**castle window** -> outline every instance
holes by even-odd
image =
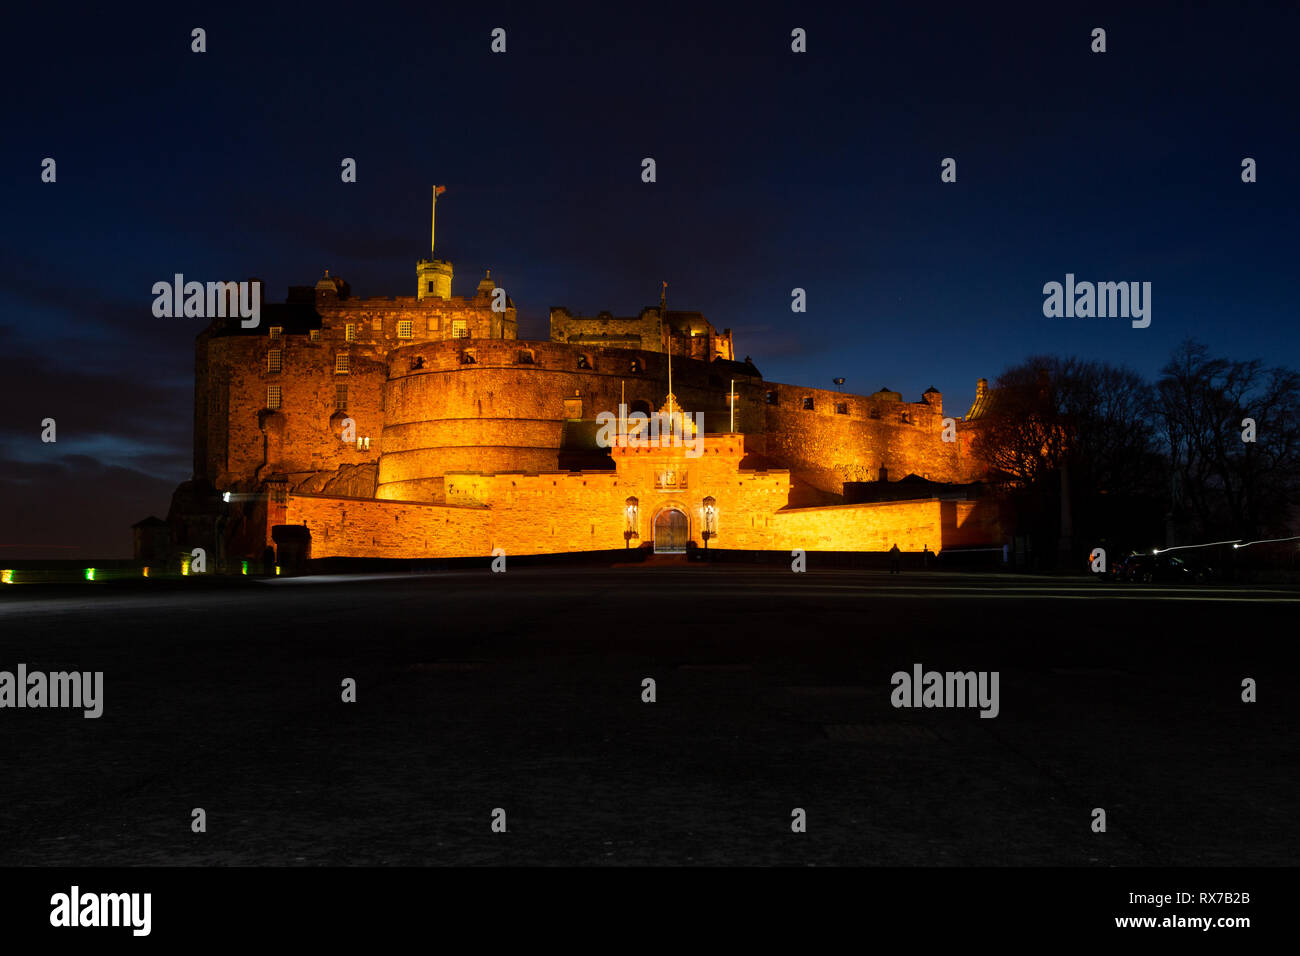
[[[849,413],[848,403],[844,402],[838,402],[835,406],[835,410],[836,414],[844,415],[848,415]]]
[[[336,385],[334,405],[336,411],[346,411],[348,404],[348,386],[344,385]]]
[[[426,292],[431,294],[435,292],[435,284],[433,280],[428,280],[427,285]]]
[[[869,414],[869,417],[877,420],[881,418],[880,412],[878,408],[872,408]]]
[[[905,411],[900,413],[899,422],[905,424],[911,424],[911,420],[910,413]]]
[[[347,323],[345,326],[345,341],[350,343],[356,341],[356,324],[352,323]]]
[[[427,320],[427,324],[426,328],[428,332],[436,332],[440,330],[440,317],[429,317]]]
[[[320,329],[314,329],[309,331],[309,338],[311,342],[316,342],[320,340]]]
[[[516,364],[534,364],[534,354],[532,350],[526,349],[520,349],[517,353]]]
[[[591,369],[591,365],[589,357],[584,354],[580,354],[577,359],[577,369]]]
[[[454,319],[452,322],[452,337],[456,339],[465,338],[469,338],[470,336],[467,320],[461,319]]]
[[[804,396],[802,404],[802,408],[805,410],[814,410],[814,398],[811,396]]]
[[[280,373],[282,366],[282,350],[278,349],[273,349],[268,351],[267,356],[267,371],[270,373]]]
[[[269,385],[267,388],[266,408],[273,410],[278,410],[281,406],[281,385]]]
[[[476,364],[476,355],[474,350],[467,349],[462,352],[461,357],[461,364]]]
[[[643,365],[642,360],[639,358],[633,358],[630,363],[629,370],[632,374],[640,374],[643,370]]]
[[[397,326],[397,335],[399,339],[409,339],[413,337],[413,322],[410,320],[400,320]]]
[[[350,353],[342,352],[336,355],[336,365],[335,370],[336,374],[349,374],[350,370]]]
[[[358,451],[369,451],[369,437],[358,437],[356,446]]]
[[[282,326],[271,326],[269,329],[270,338],[277,339],[281,337],[283,332]]]
[[[423,356],[415,356],[411,361],[410,367],[412,371],[424,369],[424,360]]]
[[[766,404],[771,405],[778,405],[778,391],[768,391],[766,394]]]

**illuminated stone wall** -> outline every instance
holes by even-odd
[[[679,508],[688,518],[690,539],[702,548],[702,492],[711,491],[718,508],[718,533],[709,546],[732,550],[887,551],[896,544],[904,551],[995,543],[997,538],[951,534],[951,503],[936,499],[767,511],[762,508],[779,500],[781,476],[749,475],[731,488],[702,486],[697,492],[653,494],[619,481],[613,473],[484,476],[475,493],[495,498],[491,507],[296,495],[288,495],[285,522],[307,525],[312,534],[312,557],[357,557],[402,558],[488,556],[497,547],[512,555],[608,550],[625,547],[626,498],[639,498],[639,536],[633,547],[653,542],[653,518],[663,508]],[[472,480],[471,476],[455,476],[454,480]]]
[[[430,478],[458,471],[549,471],[558,469],[566,434],[579,422],[593,423],[601,411],[616,414],[622,396],[630,408],[656,409],[663,402],[667,380],[666,355],[639,351],[572,347],[559,343],[519,340],[434,343],[398,348],[389,353],[389,370],[384,402],[386,421],[377,495],[382,498],[419,498],[416,489],[427,488]],[[674,388],[686,407],[705,414],[705,430],[727,427],[726,391],[731,378],[719,387],[711,379],[723,380],[702,363],[681,361],[674,368]],[[758,406],[750,402],[736,427],[760,424]],[[632,372],[632,360],[640,362],[641,372]],[[590,442],[587,450],[600,453]],[[587,367],[579,367],[579,355]]]
[[[897,481],[910,473],[939,482],[962,482],[975,480],[983,473],[983,466],[969,455],[969,438],[962,422],[955,423],[956,442],[942,442],[944,412],[940,393],[929,392],[930,401],[904,402],[895,399],[893,394],[862,396],[765,382],[765,390],[776,393],[776,404],[765,403],[765,456],[791,469],[797,479],[832,494],[842,494],[844,481],[878,481],[882,465],[887,471],[889,481]],[[806,399],[812,399],[812,409],[805,408]]]
[[[634,317],[618,317],[604,311],[594,316],[578,316],[559,306],[550,310],[550,337],[553,342],[598,347],[666,352],[665,338],[658,307],[648,307]],[[719,333],[699,312],[675,312],[671,309],[667,312],[673,340],[672,350],[675,358],[688,358],[710,363],[716,358],[734,360],[734,343],[730,328]]]
[[[887,551],[896,544],[903,551],[920,551],[927,546],[934,552],[942,546],[942,502],[936,499],[916,501],[812,507],[773,514],[772,547],[781,550],[803,549],[807,551]]]
[[[311,554],[313,558],[341,557],[414,558],[425,556],[462,556],[488,553],[490,514],[486,509],[458,507],[425,503],[379,501],[363,499],[289,494],[285,509],[285,524],[307,525],[311,533]]]
[[[350,371],[345,375],[335,374],[337,345],[326,341],[311,342],[307,335],[287,335],[275,340],[268,335],[235,335],[212,338],[205,351],[208,362],[204,402],[204,457],[199,473],[208,476],[218,488],[244,488],[274,473],[332,471],[347,464],[378,461],[381,450],[383,390],[387,366],[361,349],[350,349]],[[369,450],[358,450],[355,443],[342,443],[340,421],[333,421],[337,385],[347,386],[347,414],[355,420],[357,437],[370,437]],[[279,410],[267,409],[268,387],[272,385],[280,386],[281,402]],[[281,351],[281,372],[268,371],[268,353],[274,349]]]
[[[908,552],[1001,542],[996,513],[984,502],[927,500],[798,508],[789,507],[791,480],[788,471],[743,471],[744,435],[706,435],[703,455],[690,457],[684,448],[614,446],[615,469],[606,471],[517,473],[454,472],[444,477],[443,504],[398,500],[377,500],[289,494],[282,521],[309,526],[314,556],[395,557],[399,558],[486,556],[499,547],[508,555],[610,550],[628,545],[623,532],[635,530],[634,547],[653,543],[655,517],[664,510],[680,510],[687,518],[689,540],[704,547],[705,497],[713,498],[716,532],[709,546],[730,550],[887,551],[895,545]],[[635,521],[629,519],[628,499],[636,500]]]

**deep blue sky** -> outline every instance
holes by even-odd
[[[967,410],[977,380],[1035,352],[1074,354],[1123,362],[1152,377],[1180,339],[1196,336],[1223,354],[1300,367],[1295,291],[1298,209],[1297,7],[1038,5],[1019,10],[970,3],[949,13],[934,5],[599,4],[554,5],[314,5],[287,12],[268,6],[30,8],[6,20],[0,339],[8,370],[0,387],[0,556],[127,554],[130,521],[165,512],[171,488],[190,473],[193,337],[201,320],[153,318],[151,284],[179,272],[196,279],[263,277],[271,302],[330,268],[362,295],[413,295],[415,260],[427,251],[429,184],[446,183],[437,250],[457,266],[456,293],[468,293],[487,266],[520,308],[522,335],[545,338],[549,306],[630,314],[653,302],[666,278],[672,307],[702,310],[772,380],[827,387],[839,375],[855,393],[891,387],[912,401],[933,384],[955,414]],[[1152,281],[1153,324],[1142,331],[1119,319],[1044,319],[1041,287],[1070,271],[1081,279]],[[808,314],[790,313],[790,289],[808,290]],[[940,159],[957,158],[958,183],[940,183]],[[57,418],[58,444],[39,442],[42,418]],[[790,53],[790,30],[807,29],[809,53]],[[507,29],[508,53],[491,55],[489,32]],[[192,27],[207,29],[208,53],[190,53]],[[340,182],[342,157],[358,160],[358,183]],[[39,181],[43,157],[57,159],[57,184]],[[1258,160],[1259,182],[1241,183],[1240,161]],[[642,184],[640,161],[655,157],[659,182]],[[1108,53],[1089,52],[1095,26],[1107,29]]]

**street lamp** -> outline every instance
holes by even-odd
[[[625,548],[630,549],[630,541],[634,538],[639,538],[638,527],[639,504],[636,497],[628,497],[625,504],[626,528],[624,533],[625,543]]]
[[[840,387],[845,383],[845,378],[841,377],[836,377],[838,378],[833,379],[833,384],[837,385],[837,393]]]
[[[703,507],[704,527],[701,535],[705,545],[705,550],[708,551],[708,543],[711,538],[716,537],[716,518],[717,512],[715,499],[710,496],[703,499]]]

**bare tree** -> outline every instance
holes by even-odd
[[[1157,478],[1151,388],[1131,369],[1100,362],[1037,355],[1005,371],[996,382],[992,412],[975,437],[974,452],[1015,483],[1032,487],[1067,464],[1077,483],[1101,493],[1121,493],[1149,489]]]
[[[1202,533],[1250,536],[1284,530],[1291,509],[1300,501],[1300,374],[1284,368],[1265,369],[1261,360],[1238,361],[1210,356],[1207,346],[1190,340],[1180,346],[1163,369],[1158,385],[1159,409],[1180,503],[1194,515]],[[1254,421],[1254,441],[1246,441],[1246,418]]]

